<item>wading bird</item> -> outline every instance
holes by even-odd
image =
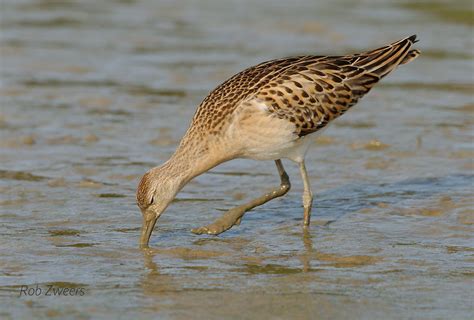
[[[340,56],[298,56],[268,61],[249,68],[235,75],[214,89],[200,104],[187,131],[174,154],[163,165],[151,169],[142,177],[137,190],[137,203],[143,215],[140,246],[147,247],[156,222],[181,189],[193,178],[226,161],[238,158],[262,160],[274,160],[281,180],[280,186],[256,199],[230,210],[211,224],[191,230],[197,234],[217,235],[240,223],[245,212],[287,193],[290,188],[290,182],[281,161],[282,157],[298,163],[304,187],[303,198],[304,215],[302,225],[309,226],[313,199],[305,163],[305,154],[319,132],[333,120],[346,112],[380,80],[399,65],[408,63],[419,55],[420,51],[409,49],[417,41],[414,35],[383,47],[363,53]]]

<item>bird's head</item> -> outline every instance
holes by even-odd
[[[141,179],[137,189],[137,203],[143,215],[143,223],[140,240],[140,247],[147,247],[156,222],[164,211],[173,200],[181,187],[177,177],[169,174],[165,167],[157,167],[148,171]]]

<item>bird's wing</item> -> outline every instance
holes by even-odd
[[[326,126],[330,121],[343,114],[373,87],[378,81],[389,73],[400,64],[408,63],[419,55],[419,50],[410,50],[411,45],[416,42],[416,36],[411,36],[388,45],[365,53],[343,56],[307,56],[276,60],[256,66],[254,70],[261,67],[267,72],[254,83],[249,83],[248,89],[254,93],[244,100],[248,104],[252,101],[264,102],[270,113],[281,119],[285,119],[295,124],[297,136],[302,136],[312,133]],[[249,79],[248,74],[242,79]]]
[[[201,103],[195,113],[190,127],[186,136],[191,135],[193,131],[202,131],[217,135],[231,118],[234,111],[245,103],[256,102],[260,105],[263,100],[271,113],[296,124],[296,134],[301,136],[314,132],[325,126],[329,121],[340,115],[357,102],[374,84],[400,64],[408,63],[419,55],[419,50],[408,50],[416,40],[416,36],[411,36],[381,48],[364,53],[344,56],[299,56],[268,61],[246,69],[233,76],[213,90]]]

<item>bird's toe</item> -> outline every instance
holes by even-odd
[[[197,227],[199,228],[195,228],[191,229],[191,232],[195,234],[200,235],[204,233],[207,233],[207,228],[203,227]]]
[[[190,231],[193,233],[199,235],[204,234],[213,235],[217,235],[225,231],[225,228],[222,228],[224,227],[212,224],[211,225],[195,228]]]

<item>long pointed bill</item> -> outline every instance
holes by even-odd
[[[140,242],[140,248],[148,248],[149,241],[155,225],[158,219],[158,217],[148,220],[144,219],[143,222],[141,233]]]

